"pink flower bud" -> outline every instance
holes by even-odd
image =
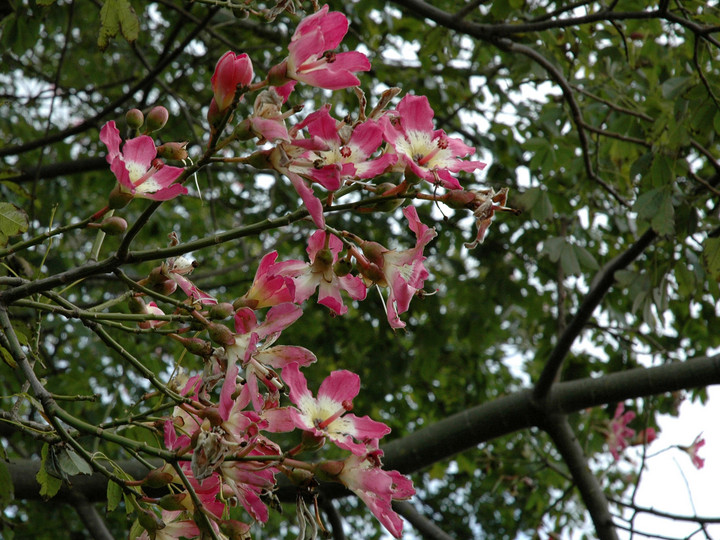
[[[225,326],[221,324],[213,323],[208,326],[208,333],[211,340],[220,345],[227,346],[235,344],[235,339],[233,334],[230,329]]]
[[[157,147],[157,152],[159,156],[165,159],[175,160],[180,161],[184,160],[188,157],[188,153],[186,150],[187,142],[169,142]]]
[[[138,109],[134,108],[126,112],[125,119],[127,124],[129,128],[136,130],[142,126],[144,122],[144,116],[142,112]]]
[[[221,57],[216,66],[215,71],[211,79],[211,83],[214,91],[214,98],[220,111],[223,111],[231,105],[238,87],[246,87],[250,85],[253,77],[253,69],[251,61],[247,54],[243,53],[239,55],[229,51]]]
[[[146,304],[143,299],[139,297],[133,296],[128,299],[128,308],[131,314],[144,314],[148,313]]]
[[[234,314],[235,309],[233,304],[226,302],[222,302],[211,306],[209,310],[209,315],[211,319],[216,320],[220,320],[225,319],[229,317]]]
[[[156,106],[151,109],[146,118],[147,133],[156,131],[164,127],[169,119],[169,114],[167,109],[162,106]]]

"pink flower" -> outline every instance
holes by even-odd
[[[360,379],[358,375],[345,370],[334,371],[323,381],[315,399],[308,389],[306,379],[295,362],[285,366],[282,371],[283,380],[290,389],[289,398],[299,409],[289,408],[288,413],[293,424],[298,428],[310,432],[318,438],[328,437],[339,447],[349,450],[357,455],[365,455],[367,451],[366,444],[372,444],[390,432],[389,426],[366,417],[359,417],[346,413],[352,409],[352,400],[360,391]]]
[[[702,437],[702,432],[694,440],[692,444],[688,447],[679,446],[679,448],[686,452],[690,457],[693,464],[697,469],[703,468],[705,460],[698,455],[699,449],[705,445],[705,441]]]
[[[502,211],[511,212],[516,214],[520,211],[505,206],[507,201],[508,189],[506,186],[496,193],[492,188],[483,190],[450,190],[444,195],[442,199],[445,203],[454,208],[466,208],[472,210],[476,220],[476,227],[477,231],[475,240],[469,243],[465,243],[465,248],[472,249],[484,241],[484,238],[493,220],[494,215],[496,211]]]
[[[429,274],[423,263],[425,259],[423,255],[423,249],[436,235],[435,230],[428,227],[420,222],[416,209],[412,206],[403,208],[403,213],[408,220],[410,228],[416,235],[416,244],[414,248],[400,252],[387,249],[374,242],[360,241],[365,257],[356,254],[359,269],[368,281],[389,288],[386,306],[388,320],[392,328],[405,328],[405,324],[398,315],[407,311],[412,298],[418,290],[422,289]]]
[[[109,152],[106,158],[112,171],[116,176],[121,191],[134,197],[146,198],[159,201],[169,200],[179,195],[187,193],[187,189],[182,185],[173,183],[183,172],[182,168],[166,165],[161,160],[156,159],[157,151],[153,140],[150,136],[143,135],[126,141],[121,152],[120,147],[121,142],[120,133],[114,121],[110,121],[101,129],[100,139],[106,146]]]
[[[392,500],[404,500],[413,496],[415,491],[411,480],[405,477],[397,471],[385,471],[380,468],[380,457],[382,453],[379,449],[365,456],[351,455],[342,464],[342,470],[336,477],[366,503],[372,512],[394,537],[400,538],[403,530],[403,520],[392,510]],[[336,464],[331,462],[325,465],[330,469]]]
[[[465,161],[461,159],[474,153],[475,149],[456,138],[448,137],[443,130],[434,130],[434,113],[429,104],[427,97],[408,94],[401,100],[394,115],[388,113],[380,119],[385,139],[389,142],[398,156],[397,168],[401,170],[410,169],[415,175],[432,183],[451,189],[462,189],[458,181],[451,173],[462,171],[468,172],[484,168],[486,164],[479,161]]]
[[[360,81],[352,72],[370,70],[370,63],[365,55],[357,51],[334,53],[330,51],[338,47],[348,30],[349,24],[347,18],[340,12],[328,12],[329,8],[326,4],[317,12],[301,21],[292,37],[288,48],[289,54],[283,65],[275,66],[281,75],[284,67],[286,78],[293,79],[317,87],[335,90],[359,85]]]
[[[310,264],[298,260],[286,261],[278,264],[277,273],[293,278],[295,292],[294,301],[299,304],[307,300],[319,287],[318,303],[324,305],[337,315],[342,315],[347,312],[347,308],[343,303],[340,292],[344,289],[353,299],[362,300],[366,297],[367,290],[361,279],[349,274],[337,275],[335,268],[339,253],[342,249],[342,243],[339,238],[322,230],[318,230],[309,238],[307,252],[310,260]]]
[[[183,256],[169,259],[161,266],[163,275],[175,282],[188,297],[194,301],[207,305],[217,304],[217,300],[194,285],[185,275],[189,274],[194,270],[195,266],[192,261]]]
[[[353,127],[338,122],[329,115],[330,105],[326,106],[307,116],[304,120],[294,127],[295,131],[305,128],[312,137],[321,139],[327,148],[309,153],[305,156],[309,163],[307,175],[322,184],[323,182],[320,172],[330,168],[337,178],[360,179],[374,178],[385,171],[388,166],[395,163],[397,156],[390,153],[385,153],[377,159],[369,159],[383,142],[382,130],[378,123],[372,120],[368,120]]]
[[[213,75],[211,79],[211,84],[214,92],[214,96],[218,109],[222,112],[231,105],[238,86],[245,87],[249,86],[253,77],[253,67],[250,59],[247,54],[243,53],[238,55],[228,50],[220,59],[217,64]]]
[[[630,444],[630,440],[635,436],[635,430],[627,427],[627,424],[633,420],[636,416],[633,411],[624,412],[624,405],[621,401],[617,406],[613,419],[609,423],[610,430],[606,433],[606,441],[609,447],[611,453],[616,462],[619,460],[620,454]]]
[[[295,295],[294,286],[292,279],[287,278],[279,273],[279,269],[283,263],[275,263],[277,256],[277,252],[273,251],[265,255],[261,261],[256,273],[250,290],[241,297],[235,305],[238,308],[238,303],[252,309],[258,309],[288,302],[292,302]]]

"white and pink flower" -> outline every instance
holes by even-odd
[[[344,304],[341,295],[341,291],[346,291],[353,299],[362,300],[366,297],[367,290],[361,279],[350,274],[337,275],[335,269],[339,254],[343,247],[340,239],[322,230],[318,230],[309,238],[307,252],[311,263],[295,260],[278,263],[276,271],[282,275],[290,277],[294,282],[294,302],[299,304],[307,300],[318,289],[318,303],[327,307],[336,315],[342,315],[347,312],[347,308]]]
[[[157,159],[157,151],[153,139],[146,135],[127,140],[120,150],[121,142],[120,133],[114,121],[110,121],[101,129],[100,139],[108,149],[108,154],[106,158],[112,171],[116,177],[121,192],[127,194],[130,198],[135,197],[147,198],[158,201],[168,200],[183,194],[187,194],[187,189],[180,184],[173,183],[183,172],[182,168],[166,165],[161,160]]]
[[[336,90],[359,85],[361,81],[352,73],[370,70],[370,62],[364,54],[354,51],[339,53],[330,52],[338,47],[348,30],[349,24],[347,18],[340,12],[330,12],[326,4],[317,12],[301,21],[292,37],[288,48],[289,54],[285,61],[271,70],[286,78],[302,82],[317,87]]]
[[[461,171],[469,172],[484,168],[486,163],[478,161],[468,161],[461,159],[473,154],[476,150],[459,139],[447,136],[443,130],[435,130],[433,121],[434,113],[426,96],[417,96],[408,94],[399,103],[396,111],[384,115],[380,120],[384,136],[398,157],[395,169],[404,170],[408,169],[418,177],[434,184],[439,184],[449,189],[463,189],[458,181],[452,174]]]
[[[367,416],[359,417],[346,413],[352,409],[352,400],[360,391],[360,379],[358,375],[345,370],[334,371],[322,382],[317,394],[317,398],[313,397],[307,386],[306,378],[300,371],[297,363],[292,363],[285,366],[282,371],[283,380],[290,389],[289,398],[298,408],[289,407],[287,411],[290,420],[295,427],[310,432],[318,438],[327,437],[340,447],[359,455],[365,455],[368,450],[367,445],[375,446],[378,440],[390,432],[390,428],[385,424],[371,419]]]

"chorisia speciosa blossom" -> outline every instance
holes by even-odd
[[[317,301],[338,318],[367,298],[369,287],[381,289],[389,327],[402,330],[408,323],[399,317],[409,311],[411,300],[422,293],[429,276],[424,250],[436,236],[435,230],[422,222],[416,208],[424,199],[456,209],[473,211],[478,231],[471,248],[483,240],[496,211],[506,211],[507,191],[463,189],[458,175],[483,169],[485,162],[466,160],[476,149],[434,127],[434,113],[426,97],[407,93],[394,109],[387,110],[399,89],[387,90],[368,114],[363,93],[356,89],[360,112],[336,118],[326,104],[297,119],[303,104],[288,105],[288,98],[298,85],[337,90],[360,85],[356,74],[371,69],[367,57],[358,51],[336,52],[349,28],[347,17],[324,6],[300,22],[290,40],[287,57],[256,84],[251,57],[229,51],[219,58],[210,82],[212,93],[207,111],[209,123],[206,154],[191,166],[197,168],[213,161],[229,168],[234,163],[271,170],[290,179],[289,199],[302,202],[295,220],[305,231],[307,260],[287,258],[271,248],[259,255],[255,277],[238,288],[230,279],[213,297],[188,277],[198,264],[187,254],[175,233],[170,234],[172,255],[135,282],[130,304],[141,332],[163,332],[203,362],[197,373],[188,377],[178,370],[172,385],[176,401],[171,413],[153,423],[165,445],[178,459],[176,466],[165,465],[147,475],[146,485],[169,485],[167,496],[155,502],[149,497],[140,498],[135,538],[249,538],[252,523],[266,523],[276,502],[277,477],[284,475],[297,486],[299,530],[320,531],[319,512],[307,511],[318,481],[340,482],[357,495],[395,538],[402,536],[403,522],[390,505],[415,494],[411,480],[398,472],[382,470],[380,440],[391,431],[385,423],[352,412],[361,387],[360,376],[342,368],[330,372],[314,394],[309,388],[306,367],[323,361],[303,346],[279,344],[286,330],[303,316],[307,301],[317,293]],[[146,120],[138,109],[125,116],[137,136],[124,142],[114,121],[107,122],[99,134],[117,182],[109,207],[117,211],[136,196],[164,202],[188,191],[177,182],[184,170],[161,162],[152,134],[167,123],[167,109],[156,107]],[[371,212],[394,211],[399,206],[415,242],[407,246],[397,237],[391,249],[367,237],[361,220]],[[619,408],[608,427],[608,445],[616,459],[634,432],[627,425],[633,415]],[[186,143],[166,143],[160,146],[163,159],[189,160]],[[353,192],[348,207],[357,212],[349,220],[335,219],[336,201]],[[246,520],[228,519],[232,507],[243,510]],[[696,441],[690,451],[694,464],[702,463],[696,452],[703,442]],[[248,145],[248,156],[231,156],[240,145]],[[180,300],[168,298],[180,290]]]

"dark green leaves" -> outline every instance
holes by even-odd
[[[100,13],[101,23],[100,31],[98,39],[98,46],[101,50],[105,50],[108,46],[111,39],[116,37],[119,32],[128,42],[134,41],[138,38],[139,30],[139,20],[128,0],[105,0]]]

